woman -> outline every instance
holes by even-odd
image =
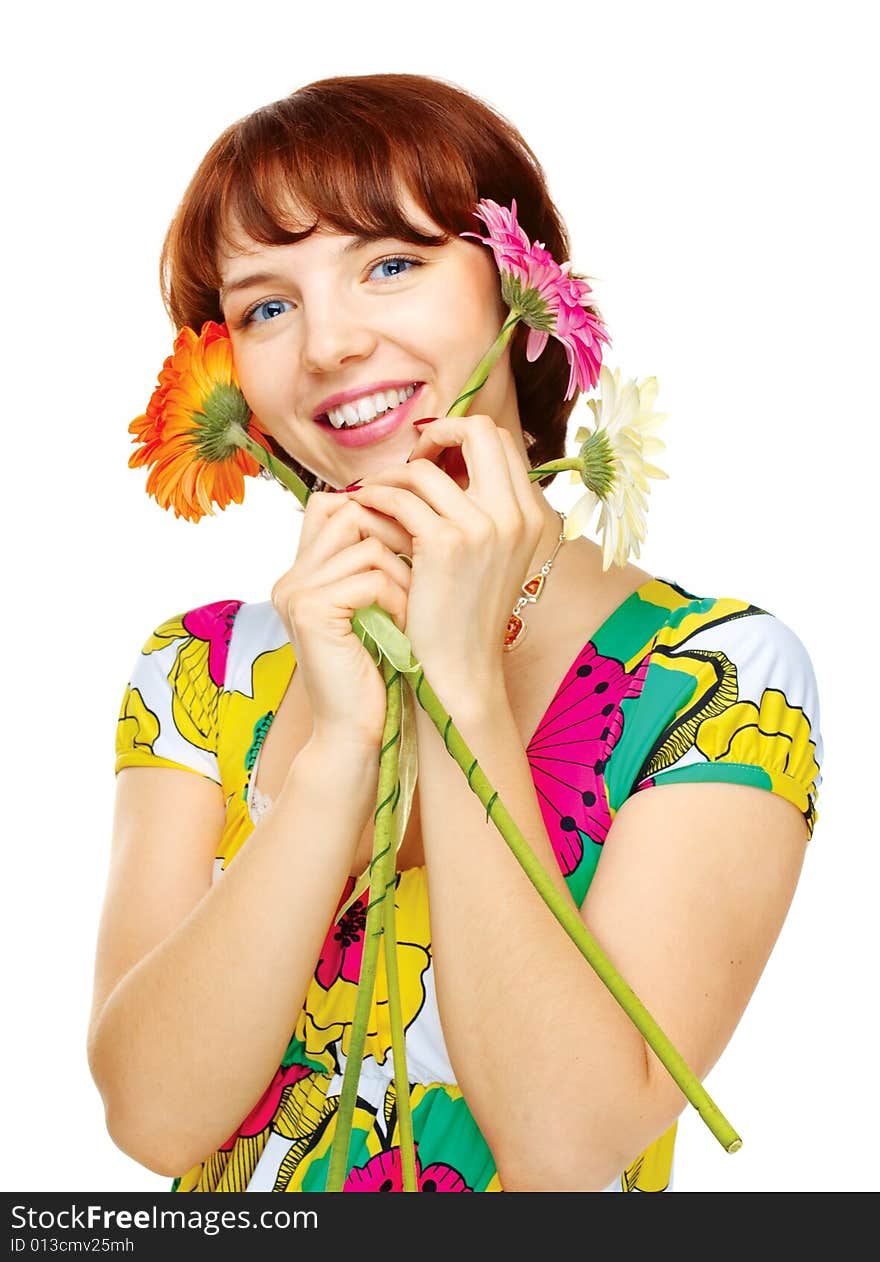
[[[226,321],[243,394],[276,452],[313,486],[293,563],[264,603],[218,602],[164,622],[144,646],[122,705],[114,850],[98,950],[89,1055],[115,1143],[182,1190],[324,1190],[360,963],[365,895],[338,917],[370,855],[385,685],[349,622],[355,609],[378,601],[406,632],[430,682],[556,885],[701,1080],[722,1053],[760,977],[792,898],[814,820],[821,753],[815,680],[801,641],[777,619],[745,601],[696,596],[631,564],[603,571],[600,548],[582,537],[559,548],[560,520],[526,470],[562,454],[569,411],[565,351],[552,341],[535,364],[525,361],[521,330],[462,420],[444,415],[506,316],[492,254],[467,233],[479,198],[518,204],[520,223],[562,261],[568,242],[534,156],[508,122],[457,87],[411,75],[323,80],[240,121],[221,136],[198,169],[165,241],[165,300],[177,326]],[[668,1187],[682,1093],[535,893],[424,713],[416,711],[419,777],[397,868],[398,952],[420,1190],[662,1190]],[[359,1089],[346,1190],[398,1190],[402,1183],[384,984],[380,968]],[[551,572],[513,652],[501,647],[523,581],[552,558]]]

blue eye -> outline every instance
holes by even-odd
[[[405,270],[422,265],[419,260],[408,258],[404,256],[389,256],[375,265],[370,274],[371,279],[379,269],[385,269],[384,274],[376,279],[391,279],[403,274]]]
[[[247,318],[248,321],[263,322],[273,319],[284,313],[283,308],[290,308],[291,304],[283,300],[266,300],[252,309]]]

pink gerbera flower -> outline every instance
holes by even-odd
[[[593,290],[585,280],[570,274],[571,262],[557,263],[541,242],[532,243],[517,221],[515,199],[508,209],[489,199],[483,199],[474,213],[487,227],[489,234],[463,233],[481,241],[492,249],[501,277],[502,296],[511,309],[530,329],[526,350],[527,360],[534,361],[542,353],[551,334],[564,345],[570,368],[570,376],[565,398],[570,400],[576,389],[585,392],[597,384],[602,360],[602,343],[611,344],[600,315],[588,307]]]

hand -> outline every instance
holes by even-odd
[[[502,681],[502,644],[505,628],[543,529],[543,516],[521,456],[508,432],[484,414],[458,418],[441,418],[425,426],[409,463],[365,476],[363,487],[350,493],[350,498],[398,523],[412,538],[413,568],[407,603],[405,631],[431,685],[449,709],[457,698],[473,698],[475,688],[494,692]],[[460,447],[468,478],[466,490],[422,454],[434,453],[445,447]]]
[[[313,738],[379,749],[386,711],[386,691],[382,675],[350,625],[353,612],[376,601],[403,630],[412,570],[397,554],[411,555],[412,538],[399,524],[337,493],[313,493],[307,502],[297,556],[292,568],[273,585],[272,601],[285,626],[305,681],[313,716]]]

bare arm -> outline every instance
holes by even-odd
[[[435,731],[419,714],[420,786],[439,1006],[457,1079],[492,1150],[505,1190],[600,1190],[679,1115],[686,1100],[636,1029],[548,911],[495,830]],[[805,853],[805,822],[793,805],[762,789],[718,783],[658,787],[635,796],[621,807],[605,841],[604,854],[580,913],[587,927],[699,1077],[703,1079],[728,1043],[765,966],[790,904]],[[569,901],[545,829],[514,721],[501,696],[481,714],[469,716],[466,701],[454,709],[461,731],[547,871]],[[457,795],[468,825],[455,835],[442,826]],[[551,1088],[535,1079],[535,1064],[550,1067]]]
[[[92,1074],[104,1100],[108,1130],[121,1149],[159,1174],[179,1175],[224,1142],[257,1101],[282,1059],[376,794],[377,758],[354,745],[329,749],[313,739],[297,756],[274,806],[218,881],[211,885],[211,871],[225,812],[221,788],[200,776],[165,768],[129,768],[119,774],[112,861],[99,938],[88,1051]]]

